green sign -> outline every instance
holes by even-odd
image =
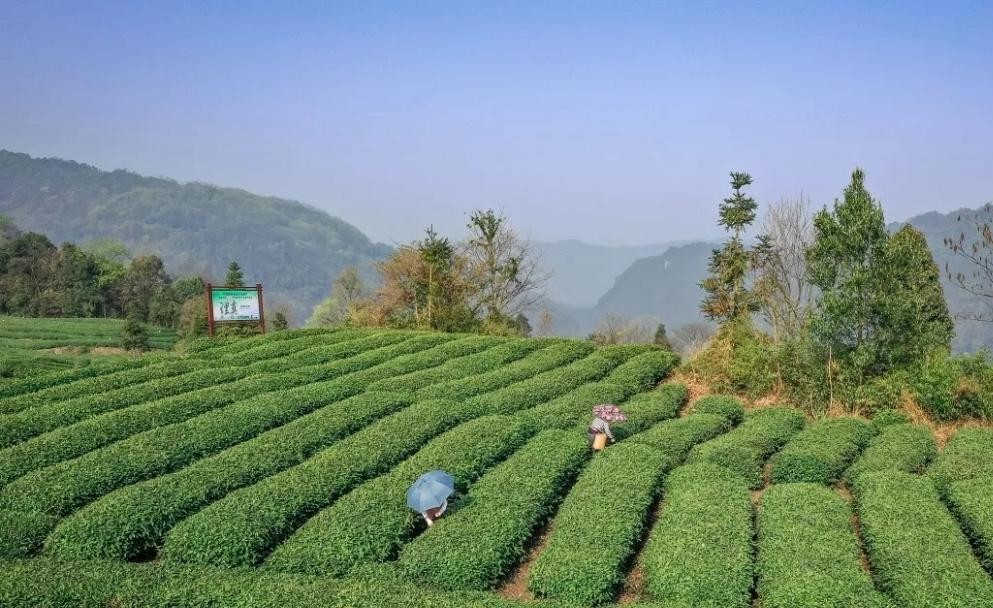
[[[249,321],[261,321],[260,306],[260,292],[257,288],[234,289],[221,288],[221,289],[214,288],[211,292],[211,304],[214,322]]]

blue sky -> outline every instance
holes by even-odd
[[[457,237],[472,207],[500,207],[525,233],[542,240],[573,238],[608,244],[633,244],[715,235],[716,204],[726,193],[729,170],[748,170],[756,178],[752,193],[762,203],[805,194],[818,206],[839,196],[853,167],[863,166],[891,221],[933,209],[946,210],[993,201],[993,2],[837,2],[727,3],[683,2],[327,2],[49,3],[0,0],[0,148],[181,179],[203,181],[297,199],[339,215],[381,242],[415,239],[428,223]]]

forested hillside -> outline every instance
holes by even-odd
[[[389,246],[373,243],[360,230],[336,217],[294,201],[260,196],[236,189],[147,177],[121,170],[107,172],[78,162],[38,158],[0,150],[0,213],[7,215],[23,230],[44,233],[54,242],[70,241],[78,243],[109,237],[124,243],[134,254],[149,253],[161,256],[170,272],[222,277],[229,262],[236,259],[245,270],[247,282],[263,282],[271,299],[290,303],[298,318],[305,318],[314,304],[328,293],[332,281],[346,266],[355,265],[367,273],[372,263],[390,252]]]

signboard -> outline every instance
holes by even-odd
[[[206,292],[208,319],[208,332],[212,337],[215,332],[215,324],[220,323],[230,323],[237,322],[258,323],[261,327],[263,333],[265,332],[262,285],[258,283],[255,287],[247,288],[215,288],[209,283]]]
[[[259,303],[260,295],[256,288],[242,289],[226,288],[222,289],[214,288],[211,293],[211,305],[213,309],[213,316],[215,323],[235,321],[257,321],[261,320]]]

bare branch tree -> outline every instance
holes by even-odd
[[[642,317],[631,319],[616,315],[608,314],[601,321],[590,337],[593,342],[600,345],[617,344],[649,344],[654,342],[656,330],[660,321],[653,317]]]
[[[961,213],[957,218],[958,223],[966,222],[969,226],[972,240],[967,240],[965,231],[961,232],[958,238],[944,238],[944,245],[972,268],[970,272],[953,271],[946,262],[945,271],[948,279],[959,288],[971,294],[985,299],[989,311],[981,313],[970,312],[956,315],[960,319],[989,322],[993,322],[993,203],[988,203],[978,211],[964,217]]]
[[[538,257],[531,244],[513,229],[506,217],[491,210],[477,210],[471,214],[468,226],[471,234],[462,247],[467,260],[472,283],[479,288],[473,299],[473,311],[490,321],[499,322],[516,318],[541,300],[548,275],[539,270]]]
[[[670,343],[677,353],[686,358],[690,358],[705,347],[707,343],[713,336],[715,332],[714,328],[710,325],[700,322],[694,322],[678,327],[669,337]]]
[[[806,253],[813,241],[814,234],[809,202],[801,196],[798,200],[783,200],[770,206],[766,211],[761,222],[759,243],[755,250],[755,269],[754,278],[756,291],[759,297],[761,314],[773,330],[773,337],[777,342],[783,338],[796,335],[803,326],[804,320],[814,301],[814,287],[807,281]]]

